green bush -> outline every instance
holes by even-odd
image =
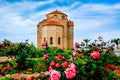
[[[0,79],[1,80],[14,80],[11,78],[2,78],[4,79]]]

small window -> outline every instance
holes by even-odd
[[[50,44],[53,44],[53,37],[50,37]]]
[[[58,43],[60,46],[60,37],[58,37]]]
[[[65,19],[65,16],[62,16],[62,19]]]
[[[45,43],[46,39],[44,36],[44,41]]]
[[[57,18],[57,15],[54,15],[55,18]]]

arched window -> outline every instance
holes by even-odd
[[[57,18],[57,15],[54,15],[55,18]]]
[[[63,14],[62,19],[65,19],[65,16]]]
[[[58,37],[58,43],[60,46],[60,37]]]
[[[53,44],[53,37],[50,37],[50,44]]]
[[[44,41],[45,43],[46,39],[44,36]]]

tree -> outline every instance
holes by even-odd
[[[9,40],[5,39],[4,39],[3,43],[6,45],[9,45],[11,42]]]
[[[97,40],[95,38],[94,42],[96,46],[96,44]]]
[[[111,43],[115,43],[118,49],[118,44],[120,44],[120,38],[113,38],[115,39],[111,39]]]
[[[86,39],[82,40],[86,43],[86,46],[88,46],[88,42],[92,39]]]
[[[101,36],[99,36],[98,39],[100,42],[102,41],[103,37]]]

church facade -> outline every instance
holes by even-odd
[[[47,41],[48,46],[52,46],[56,48],[69,49],[73,49],[74,35],[73,37],[74,33],[74,25],[73,21],[69,20],[68,21],[68,16],[64,13],[60,11],[56,10],[52,12],[51,12],[47,14],[46,13],[46,18],[40,22],[38,23],[37,28],[37,48],[40,49],[42,47],[41,44],[46,41]]]

